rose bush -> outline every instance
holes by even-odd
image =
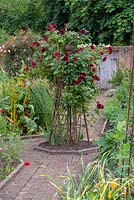
[[[36,64],[33,68],[32,65],[28,68],[34,73],[38,70],[41,72],[40,75],[45,76],[49,81],[55,88],[55,105],[53,117],[53,122],[52,127],[61,126],[58,124],[67,125],[66,129],[70,132],[70,137],[72,133],[76,136],[73,138],[68,138],[69,133],[65,134],[64,133],[63,142],[69,142],[73,143],[79,140],[74,131],[72,131],[72,126],[78,122],[78,114],[86,112],[89,103],[97,93],[97,86],[96,81],[99,81],[97,66],[98,66],[100,62],[104,62],[106,59],[103,49],[91,43],[91,39],[89,34],[87,30],[83,29],[78,33],[62,29],[57,31],[57,25],[53,24],[49,24],[45,33],[45,34],[39,42],[31,42],[30,47],[34,52],[34,60]],[[57,130],[58,137],[62,135],[63,129],[61,131]],[[73,128],[77,133],[77,126]],[[110,49],[109,47],[109,53],[111,53]],[[53,133],[49,135],[54,135]]]

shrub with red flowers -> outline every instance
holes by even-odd
[[[3,44],[0,48],[0,64],[4,70],[10,74],[11,75],[15,75],[18,73],[22,66],[22,61],[27,65],[29,66],[30,65],[32,61],[33,49],[35,46],[38,47],[40,45],[38,41],[40,37],[32,32],[30,29],[26,30],[27,31],[22,30],[15,36],[11,36],[8,41]],[[30,45],[30,49],[29,47]]]
[[[90,43],[90,36],[87,30],[83,29],[78,33],[70,31],[66,31],[63,29],[57,31],[57,26],[53,24],[49,24],[45,33],[42,38],[40,42],[40,46],[34,44],[35,54],[35,59],[37,62],[36,69],[37,65],[41,71],[42,76],[44,75],[55,88],[55,107],[53,125],[57,127],[57,123],[62,123],[63,117],[60,121],[61,114],[61,110],[65,112],[68,116],[66,119],[72,123],[76,120],[78,113],[86,111],[89,103],[97,93],[97,86],[96,82],[100,80],[97,74],[97,66],[102,62],[106,60],[106,58],[103,53],[102,55],[103,49]],[[75,139],[69,138],[65,133],[64,138],[67,142],[74,142]]]

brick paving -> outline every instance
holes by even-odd
[[[47,174],[49,175],[53,178],[57,180],[61,180],[60,176],[65,175],[67,172],[67,164],[69,167],[69,169],[76,173],[80,173],[81,169],[81,158],[83,159],[84,163],[90,163],[93,156],[93,155],[72,155],[67,154],[65,155],[54,155],[48,154],[44,152],[40,152],[32,149],[41,141],[34,140],[30,142],[28,146],[24,151],[21,157],[24,161],[30,161],[31,165],[27,167],[25,167],[7,184],[5,186],[1,191],[0,189],[0,200],[52,200],[54,195],[56,191],[53,186],[49,183],[49,179],[45,176],[39,176],[43,174]]]

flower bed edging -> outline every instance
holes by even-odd
[[[23,160],[19,159],[20,163],[15,170],[8,175],[4,180],[0,182],[0,191],[5,185],[6,184],[19,172],[22,168],[23,168],[24,164]]]

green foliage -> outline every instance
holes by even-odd
[[[98,156],[102,163],[102,166],[105,162],[107,166],[116,176],[120,176],[125,177],[127,176],[128,163],[129,159],[130,145],[130,141],[125,141],[126,135],[125,128],[126,130],[126,123],[125,121],[119,122],[118,120],[117,126],[114,131],[115,132],[109,132],[103,137],[94,142],[99,145],[100,149],[99,156]],[[132,149],[133,153],[133,157],[134,155],[134,144]],[[124,166],[122,163],[124,159]],[[122,170],[123,169],[125,170]]]
[[[107,200],[111,199],[112,200],[116,200],[120,198],[120,200],[124,200],[126,197],[126,192],[125,192],[128,186],[128,192],[127,194],[129,198],[127,199],[132,200],[133,198],[131,194],[134,188],[133,182],[134,180],[134,174],[131,174],[131,177],[127,178],[115,178],[115,177],[112,173],[106,166],[102,166],[100,161],[96,159],[96,161],[91,163],[86,166],[85,167],[82,163],[82,173],[77,175],[72,172],[71,172],[68,167],[68,171],[67,175],[62,177],[62,182],[64,183],[59,182],[48,175],[45,175],[50,179],[50,183],[56,188],[57,192],[58,193],[54,196],[60,200],[66,199],[67,200],[85,200],[89,199],[94,200],[99,200],[103,199]]]
[[[0,45],[7,41],[8,40],[10,36],[4,29],[0,28]]]
[[[44,15],[44,13],[42,9],[41,2],[40,0],[32,0],[32,2],[29,0],[21,0],[21,2],[18,0],[9,0],[11,1],[5,0],[0,0],[0,27],[6,30],[9,34],[13,34],[17,31],[23,28],[31,28],[37,31],[38,30],[39,30],[41,26],[41,22]]]
[[[116,87],[122,85],[124,81],[129,81],[129,71],[125,69],[122,67],[121,69],[121,67],[116,71],[117,72],[113,74],[112,79],[108,82],[111,83],[113,87]]]
[[[52,1],[46,0],[41,0],[43,8],[43,9],[46,14],[43,19],[44,21],[44,27],[49,23],[53,23],[58,24],[59,28],[64,28],[65,24],[68,23],[68,15],[69,15],[68,11],[65,7],[65,3],[64,0],[56,0]]]
[[[7,128],[6,126],[6,132],[2,132],[2,134],[10,135],[8,134],[16,131],[16,135],[17,134],[17,130],[20,129],[22,135],[35,133],[37,130],[37,125],[34,120],[35,120],[34,115],[35,114],[34,109],[29,100],[29,92],[31,84],[31,81],[27,78],[25,76],[23,71],[14,78],[9,78],[5,83],[4,87],[2,88],[2,92],[0,102],[0,109],[4,112],[1,112],[1,114],[4,119],[3,120],[3,124],[6,119]]]
[[[105,111],[106,116],[108,119],[110,124],[114,127],[116,127],[118,121],[121,121],[126,119],[127,117],[127,109],[129,94],[130,87],[129,78],[129,71],[126,70],[124,71],[119,70],[115,76],[116,77],[113,77],[112,81],[111,81],[114,86],[116,86],[116,93],[114,97],[106,103]],[[130,110],[131,110],[130,112],[132,113],[132,106],[134,99],[134,95],[132,95],[132,98]]]
[[[87,0],[83,1],[77,0],[65,0],[65,5],[70,11],[69,19],[70,27],[73,30],[78,30],[84,27],[88,30],[90,31],[92,38],[93,42],[99,44],[97,43],[102,43],[102,42],[106,44],[109,43],[115,45],[122,45],[131,44],[132,25],[132,21],[134,14],[134,7],[133,0],[128,1],[126,0],[116,0],[118,1],[112,0],[109,1],[105,0],[97,0],[99,1],[93,0]]]
[[[18,160],[23,147],[23,143],[20,139],[19,135],[15,137],[14,137],[13,133],[11,137],[11,134],[10,137],[6,138],[4,137],[0,138],[0,181],[1,181],[7,177],[14,169],[15,171],[16,166],[19,162],[19,160]]]
[[[32,86],[30,90],[30,100],[32,105],[34,106],[35,116],[37,120],[36,121],[39,127],[41,127],[43,130],[48,131],[49,128],[50,130],[50,126],[52,119],[52,99],[53,99],[52,95],[48,89],[48,85],[46,81],[40,81],[35,80],[33,85]]]

